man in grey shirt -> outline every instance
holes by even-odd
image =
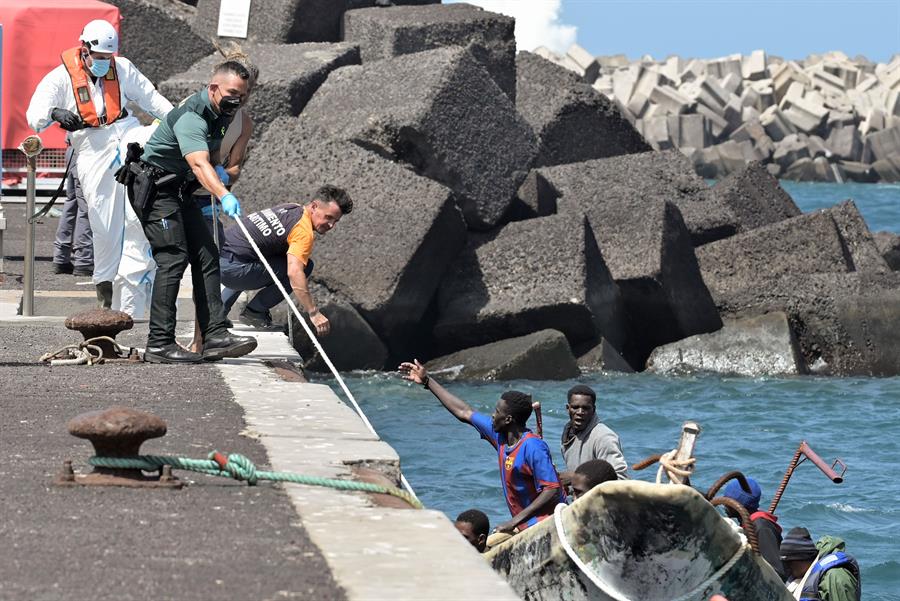
[[[624,457],[618,435],[600,421],[596,414],[596,393],[590,387],[583,385],[576,385],[568,391],[566,407],[570,418],[563,431],[561,445],[561,451],[565,460],[567,471],[560,474],[560,480],[566,486],[571,479],[571,474],[582,463],[596,459],[603,459],[615,469],[619,479],[628,479],[626,461]]]

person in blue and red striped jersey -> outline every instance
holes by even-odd
[[[476,411],[464,401],[452,394],[427,374],[426,368],[418,361],[401,363],[399,369],[406,379],[421,385],[433,393],[447,410],[459,420],[472,425],[497,451],[501,482],[506,500],[512,519],[497,526],[495,531],[510,533],[523,530],[552,515],[556,504],[565,503],[565,494],[562,487],[547,444],[526,426],[532,411],[531,396],[517,391],[506,391],[501,396],[491,417]]]

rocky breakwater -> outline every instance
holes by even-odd
[[[887,63],[874,63],[863,57],[850,58],[837,50],[796,61],[768,55],[762,50],[707,60],[671,56],[661,61],[648,56],[634,62],[621,55],[595,57],[576,44],[563,56],[540,47],[535,53],[568,69],[612,101],[655,150],[677,148],[691,159],[700,176],[719,179],[753,161],[762,162],[772,175],[789,180],[841,182],[900,182],[900,54]]]
[[[324,182],[344,187],[355,200],[355,210],[315,246],[314,294],[335,328],[324,344],[339,369],[393,369],[397,361],[415,357],[463,378],[572,378],[576,368],[639,371],[648,367],[669,371],[704,369],[759,373],[900,374],[895,332],[900,300],[892,265],[900,243],[893,239],[874,240],[851,202],[814,215],[802,215],[765,164],[743,164],[711,189],[695,172],[691,160],[676,150],[653,150],[622,108],[576,74],[534,53],[516,53],[511,19],[464,4],[355,8],[344,2],[340,37],[323,24],[326,42],[294,44],[260,35],[246,46],[263,73],[249,110],[261,123],[236,191],[246,213],[287,201],[306,202]],[[161,88],[182,95],[199,86],[213,59],[198,56],[195,65],[170,70]],[[324,367],[295,327],[295,345],[313,370]],[[701,358],[683,366],[661,355],[665,348],[683,348],[673,356]],[[289,19],[302,20],[304,1],[292,1]],[[251,22],[264,7],[262,2],[251,6]]]

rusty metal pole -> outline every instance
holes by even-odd
[[[834,464],[830,466],[816,454],[804,440],[800,444],[791,461],[780,484],[779,485],[774,495],[768,512],[774,514],[776,508],[786,488],[793,473],[797,466],[808,458],[827,476],[836,484],[840,484],[843,480],[843,475],[846,470],[846,466],[840,459],[836,459]],[[833,468],[837,463],[841,465],[843,469],[841,474],[837,474]]]
[[[783,493],[786,488],[795,468],[796,468],[800,461],[802,454],[802,443],[795,453],[785,473],[781,482],[776,490],[769,508],[769,513],[773,515]]]
[[[833,466],[830,466],[813,451],[805,441],[802,441],[800,447],[800,451],[809,459],[830,479],[836,484],[839,484],[843,482],[843,472],[839,475],[834,471]],[[835,464],[841,464],[845,471],[846,467],[840,459],[836,459]]]
[[[26,238],[22,309],[22,316],[34,316],[34,282],[35,226],[32,220],[35,211],[36,179],[36,158],[43,149],[41,139],[34,134],[26,138],[18,148],[26,155],[27,166],[26,212]]]

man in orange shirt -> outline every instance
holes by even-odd
[[[282,204],[240,217],[260,251],[268,262],[286,290],[293,290],[320,336],[328,335],[330,328],[330,322],[318,309],[308,289],[307,280],[313,269],[312,253],[316,233],[323,235],[333,229],[342,216],[352,211],[353,202],[345,190],[327,184],[319,189],[312,201],[305,205],[293,203]],[[271,326],[270,310],[284,298],[238,225],[234,225],[226,229],[220,255],[221,280],[223,285],[222,299],[226,315],[242,291],[260,289],[241,313],[241,322],[263,328]]]

